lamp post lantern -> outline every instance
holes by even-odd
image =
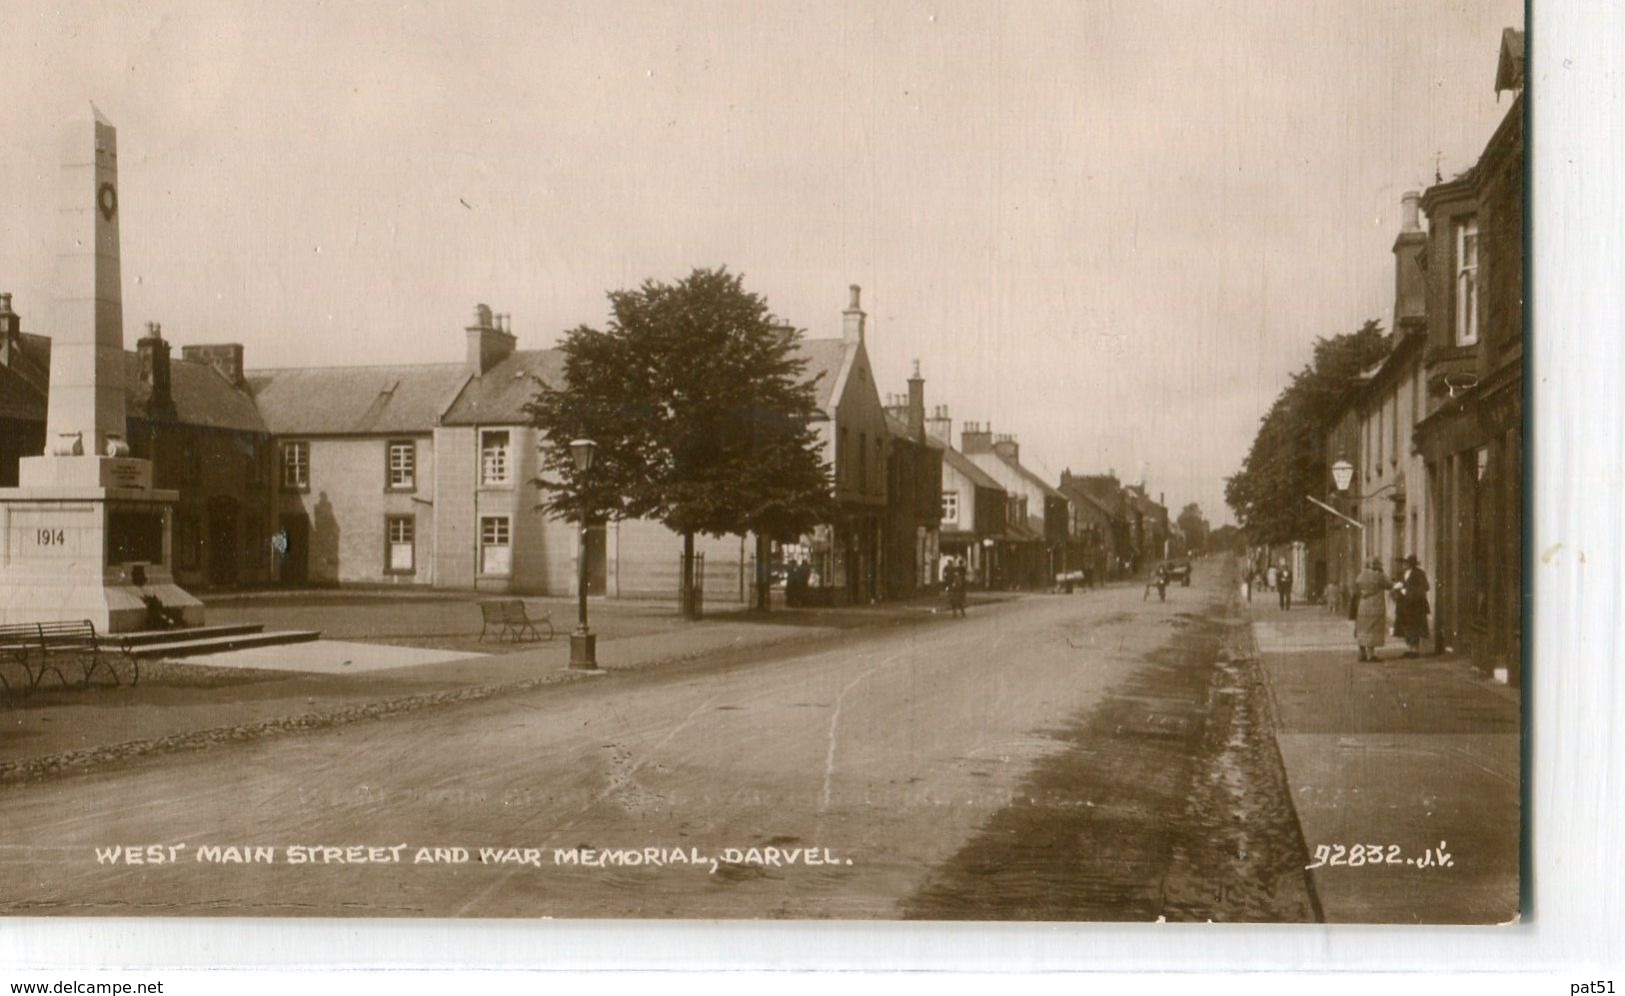
[[[590,630],[588,616],[588,587],[589,579],[586,528],[587,508],[584,500],[578,516],[578,626],[571,636],[571,647],[569,667],[573,669],[596,670],[596,636]],[[569,447],[579,477],[583,477],[591,470],[597,443],[587,439],[572,440]]]
[[[1352,480],[1354,468],[1347,460],[1340,460],[1332,465],[1331,470],[1334,483],[1339,492],[1346,492]]]

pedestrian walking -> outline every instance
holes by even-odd
[[[1249,603],[1252,601],[1252,593],[1255,577],[1255,570],[1249,566],[1245,571],[1243,575],[1242,586],[1242,590],[1245,601]]]
[[[1283,565],[1277,574],[1276,581],[1280,609],[1288,612],[1291,608],[1293,575],[1289,568]]]
[[[1270,565],[1266,573],[1266,590],[1272,591],[1276,591],[1279,575],[1279,569],[1274,565]]]
[[[962,560],[956,560],[949,568],[947,583],[947,592],[950,611],[954,617],[964,617],[966,613],[966,601],[967,573],[966,568]]]
[[[1405,640],[1407,647],[1406,658],[1419,657],[1421,641],[1429,635],[1429,579],[1413,554],[1403,560],[1406,568],[1399,583],[1395,587],[1395,635]]]
[[[1355,635],[1361,662],[1378,660],[1376,651],[1385,644],[1387,627],[1387,601],[1392,585],[1383,571],[1379,559],[1373,557],[1356,579],[1350,613],[1355,622]]]

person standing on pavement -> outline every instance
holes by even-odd
[[[1270,565],[1266,572],[1265,578],[1266,586],[1266,590],[1272,591],[1276,590],[1279,575],[1278,568],[1274,565]]]
[[[1284,611],[1289,611],[1291,607],[1293,575],[1289,568],[1283,565],[1277,574],[1276,582],[1280,608]]]
[[[1376,650],[1385,644],[1387,625],[1387,600],[1391,587],[1390,581],[1382,570],[1380,560],[1372,557],[1355,581],[1351,614],[1355,621],[1355,634],[1361,662],[1378,660]]]
[[[1242,585],[1242,591],[1245,602],[1251,603],[1252,598],[1252,590],[1254,578],[1254,571],[1250,566],[1243,572]]]
[[[956,559],[949,569],[947,581],[947,590],[949,606],[952,616],[960,618],[965,617],[967,578],[967,570],[962,560]]]
[[[1429,635],[1428,615],[1430,610],[1428,602],[1429,580],[1415,556],[1411,555],[1403,560],[1406,568],[1399,583],[1395,587],[1395,635],[1405,640],[1407,647],[1406,658],[1414,658],[1419,656],[1421,641]]]

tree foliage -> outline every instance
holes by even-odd
[[[1212,530],[1208,538],[1208,548],[1210,552],[1226,551],[1243,552],[1246,546],[1246,536],[1243,530],[1236,526],[1227,524]]]
[[[1329,477],[1323,441],[1342,408],[1360,372],[1383,358],[1390,345],[1378,321],[1370,320],[1355,332],[1316,340],[1312,362],[1296,373],[1261,420],[1260,428],[1239,472],[1226,480],[1225,498],[1253,543],[1279,543],[1311,539],[1323,532],[1325,513],[1311,505],[1304,496],[1325,494]]]
[[[744,289],[742,277],[721,269],[698,269],[674,284],[647,280],[637,289],[610,292],[611,316],[604,330],[581,326],[565,334],[563,384],[541,386],[526,409],[545,436],[541,484],[548,513],[565,520],[651,517],[684,536],[763,532],[775,536],[801,533],[830,513],[830,470],[822,460],[813,422],[818,413],[815,391],[796,348],[802,332],[775,320],[763,298]],[[584,477],[576,472],[567,444],[578,437],[598,443],[595,464]]]
[[[1192,502],[1183,507],[1176,520],[1184,536],[1187,551],[1193,553],[1200,552],[1205,549],[1210,529],[1209,524],[1202,512],[1198,503]]]

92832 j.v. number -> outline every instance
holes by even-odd
[[[1312,869],[1324,866],[1369,867],[1392,865],[1420,868],[1451,867],[1454,863],[1453,855],[1447,850],[1447,842],[1440,840],[1437,846],[1417,853],[1407,854],[1399,844],[1321,844],[1316,846],[1312,862],[1304,867]]]

